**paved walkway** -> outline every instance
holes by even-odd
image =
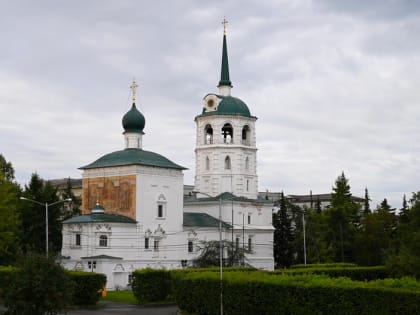
[[[111,314],[116,315],[178,315],[178,307],[175,305],[149,305],[147,306],[134,304],[100,301],[94,309],[85,309],[73,310],[64,314],[69,315],[107,315]],[[5,309],[2,305],[0,308],[0,314],[2,314]]]

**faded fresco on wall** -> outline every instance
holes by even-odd
[[[124,176],[105,177],[91,178],[83,178],[83,189],[82,208],[84,214],[90,213],[91,210],[98,201],[105,209],[105,213],[121,214],[135,219],[135,206],[136,202],[135,198],[136,184],[136,179],[135,175],[128,175]]]

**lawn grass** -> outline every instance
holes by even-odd
[[[133,293],[130,289],[125,291],[107,291],[106,297],[102,297],[101,300],[106,301],[118,302],[133,303],[138,304],[138,302]]]

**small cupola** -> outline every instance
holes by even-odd
[[[132,106],[130,110],[123,116],[122,121],[122,125],[124,129],[123,133],[125,137],[125,149],[132,148],[141,149],[142,145],[142,135],[144,134],[143,130],[145,126],[145,118],[141,112],[137,109],[135,101],[136,101],[136,90],[138,86],[134,80],[131,86],[132,94]]]
[[[104,214],[105,210],[99,203],[98,200],[97,202],[93,208],[92,207],[91,213],[94,214]]]

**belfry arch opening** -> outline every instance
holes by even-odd
[[[213,129],[211,125],[209,124],[207,124],[204,129],[204,138],[205,144],[212,144],[213,142]]]
[[[227,123],[222,127],[222,135],[223,143],[228,144],[233,143],[233,128],[231,124]]]
[[[250,145],[250,138],[251,130],[248,125],[245,125],[242,129],[242,144],[245,145]]]

